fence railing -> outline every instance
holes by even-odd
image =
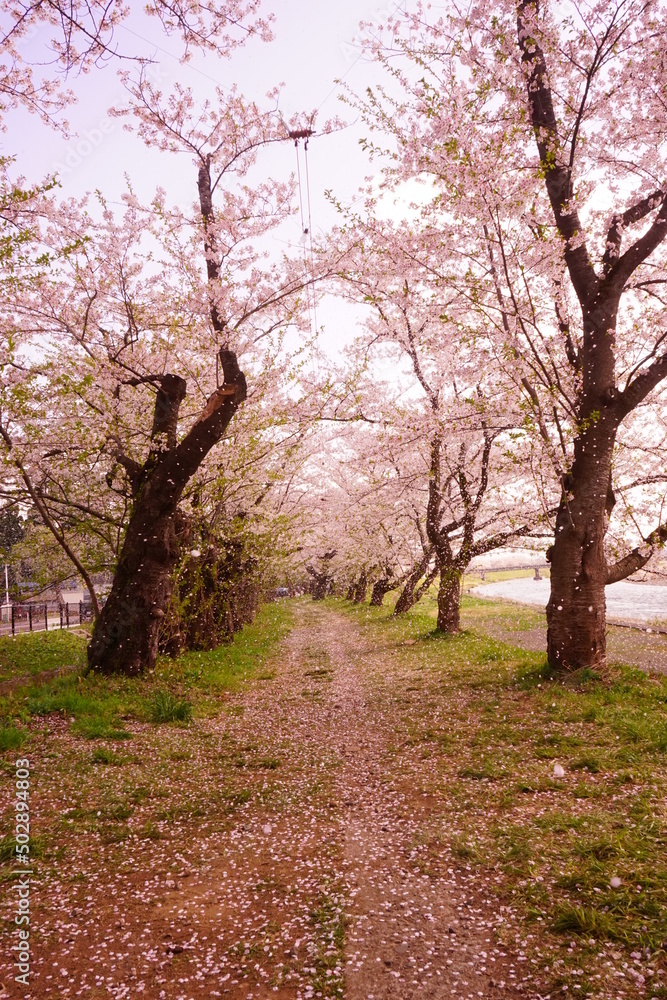
[[[15,604],[10,606],[5,605],[0,608],[0,635],[14,635],[26,632],[44,631],[67,628],[93,620],[91,606],[88,602],[68,602],[62,603],[55,602]]]

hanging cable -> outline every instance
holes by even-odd
[[[310,128],[289,131],[289,137],[294,140],[297,164],[297,176],[299,192],[300,219],[302,232],[301,241],[303,247],[304,261],[307,271],[310,257],[310,270],[311,282],[306,285],[306,297],[308,308],[309,325],[312,333],[317,334],[317,320],[315,300],[315,292],[312,283],[314,272],[314,253],[312,239],[312,224],[307,153],[309,137],[314,133]],[[304,139],[304,157],[306,190],[307,226],[304,212],[303,186],[300,166],[299,143],[300,139]],[[312,314],[311,311],[311,291],[312,293]]]
[[[295,138],[294,142],[296,153],[298,186],[299,192],[300,218],[302,234],[306,232],[304,225],[304,217],[303,202],[302,187],[300,166],[299,147],[299,143],[298,138]]]
[[[312,230],[311,200],[310,193],[308,159],[308,137],[306,136],[304,144],[304,155],[306,186],[308,221],[308,230],[310,249],[311,277],[314,282],[314,254]],[[317,320],[316,305],[315,288],[313,283],[312,289],[315,332],[317,335],[318,329]]]

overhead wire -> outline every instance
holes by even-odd
[[[311,277],[314,279],[314,257],[313,238],[310,190],[308,160],[308,137],[304,142],[304,157],[306,181],[307,208],[308,212],[308,230],[310,249]],[[315,332],[317,335],[318,329],[315,289],[312,285],[313,309]]]
[[[363,48],[356,57],[342,76],[336,80],[334,87],[328,92],[316,109],[316,114],[320,111],[323,106],[338,89],[340,83],[342,83],[352,70],[363,57],[364,53]],[[393,17],[396,12],[400,9],[402,14],[406,12],[403,9],[406,0],[396,0],[396,1],[389,17]],[[378,40],[378,35],[369,30],[372,39]]]
[[[312,212],[310,192],[308,157],[308,142],[313,133],[311,129],[290,130],[288,134],[294,141],[297,164],[297,177],[299,193],[300,220],[302,233],[300,242],[303,247],[305,269],[310,271],[310,281],[306,286],[306,298],[308,305],[308,316],[311,333],[316,339],[318,332],[316,298],[314,283],[315,268],[314,263],[314,249],[312,233]],[[304,210],[304,201],[303,182],[300,162],[299,143],[302,138],[304,142],[303,154],[304,158],[305,194],[305,213]],[[315,352],[315,365],[318,366],[317,352]]]

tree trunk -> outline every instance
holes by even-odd
[[[356,586],[356,581],[353,580],[348,587],[346,594],[346,600],[351,601],[354,599],[355,590]]]
[[[420,601],[422,597],[429,589],[440,569],[437,559],[434,566],[414,593],[413,606],[414,606]]]
[[[438,594],[438,605],[437,626],[438,630],[449,634],[458,632],[460,628],[461,571],[455,566],[451,564],[447,566],[440,565],[440,580]]]
[[[220,440],[236,410],[246,396],[246,383],[233,352],[221,348],[220,359],[224,374],[224,386],[215,391],[189,433],[177,445],[175,431],[180,403],[185,396],[185,381],[173,375],[164,376],[157,396],[153,437],[166,447],[151,451],[143,467],[124,456],[117,457],[127,470],[134,494],[134,503],[110,595],[95,624],[88,650],[88,667],[105,674],[119,673],[134,676],[154,667],[157,655],[159,626],[167,611],[172,589],[172,576],[178,557],[176,514],[182,492],[210,449]]]
[[[415,602],[415,588],[427,570],[430,561],[433,556],[434,548],[430,547],[426,551],[420,560],[414,567],[406,579],[403,589],[396,603],[393,614],[397,615],[408,612]]]
[[[382,607],[385,595],[392,589],[394,585],[389,579],[385,577],[375,582],[372,588],[371,594],[370,605],[374,607]]]
[[[88,652],[89,666],[105,674],[118,673],[134,676],[154,667],[157,655],[159,625],[167,610],[171,595],[171,579],[178,557],[178,546],[174,522],[179,495],[167,487],[167,473],[163,462],[156,466],[134,506],[115,576],[111,593],[96,623]]]
[[[367,574],[363,571],[356,585],[353,599],[355,604],[365,603],[367,595],[368,583]]]
[[[603,414],[583,432],[575,444],[575,460],[557,516],[554,544],[549,552],[551,567],[551,591],[547,609],[547,653],[550,666],[559,671],[571,671],[585,666],[604,667],[606,663],[606,614],[605,589],[607,574],[604,545],[608,517],[614,502],[610,487],[611,465],[615,434],[614,423]]]

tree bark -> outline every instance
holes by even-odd
[[[328,588],[330,580],[329,575],[326,571],[317,571],[313,566],[307,566],[306,568],[311,577],[311,592],[313,601],[319,601],[324,600],[327,595]]]
[[[475,501],[470,495],[465,467],[466,451],[462,444],[459,454],[457,472],[464,511],[463,518],[443,524],[443,506],[440,456],[441,440],[440,433],[436,434],[431,443],[431,476],[429,482],[429,496],[426,522],[428,538],[435,550],[440,572],[438,599],[437,629],[448,634],[458,632],[460,625],[460,613],[461,577],[471,558],[476,517],[488,480],[488,463],[492,439],[489,439],[485,430],[485,445],[481,481]],[[457,556],[453,552],[450,532],[457,531],[463,526],[463,536]]]
[[[167,611],[172,589],[172,575],[179,553],[176,525],[177,508],[183,490],[209,451],[221,438],[234,414],[246,396],[246,383],[233,352],[222,348],[219,355],[224,375],[224,385],[214,392],[193,427],[180,443],[176,444],[175,431],[180,403],[185,395],[185,381],[173,375],[165,376],[157,398],[153,437],[161,443],[166,437],[166,447],[152,450],[142,467],[126,458],[123,463],[131,472],[134,494],[134,503],[110,595],[95,624],[88,650],[88,667],[105,674],[120,673],[132,677],[154,668],[157,655],[159,626]]]
[[[374,583],[371,591],[370,606],[377,607],[381,607],[383,604],[384,598],[389,591],[397,584],[391,582],[390,578],[384,577]]]
[[[430,546],[424,553],[422,557],[409,574],[405,582],[402,590],[396,603],[393,614],[397,615],[405,613],[410,610],[416,602],[415,595],[415,588],[426,572],[434,552],[434,547]]]
[[[417,589],[415,590],[414,595],[413,606],[417,604],[430,587],[439,571],[439,564],[437,560],[434,565]]]
[[[366,572],[363,572],[360,577],[355,587],[353,600],[355,604],[365,603],[367,595],[368,585],[368,581]]]
[[[440,565],[440,580],[438,592],[438,603],[437,630],[450,634],[458,632],[460,628],[461,571],[453,564],[446,566]]]
[[[608,573],[604,549],[607,520],[614,500],[609,487],[616,427],[607,414],[603,413],[585,429],[575,443],[575,458],[570,476],[566,478],[565,488],[557,516],[554,544],[549,552],[551,568],[551,593],[547,608],[547,654],[550,666],[560,671],[569,671],[585,667],[604,667],[606,662],[606,613],[605,588]]]

